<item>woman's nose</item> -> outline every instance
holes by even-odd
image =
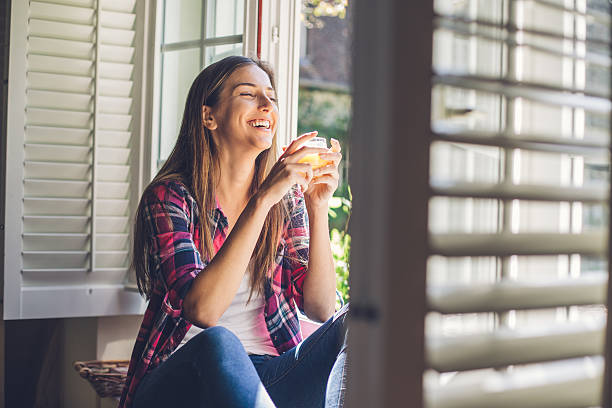
[[[271,99],[267,96],[266,95],[262,95],[259,99],[259,108],[267,112],[268,111],[272,108],[272,103]]]

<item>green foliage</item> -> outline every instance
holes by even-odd
[[[309,28],[321,28],[324,24],[320,17],[337,17],[343,19],[346,15],[346,8],[348,4],[348,0],[304,0],[303,3],[302,14],[302,18],[306,27]]]
[[[350,251],[351,237],[348,233],[332,228],[330,237],[331,239],[332,254],[334,259],[337,282],[337,288],[343,299],[344,303],[349,302],[349,271]]]
[[[349,302],[349,276],[351,236],[348,232],[348,224],[350,220],[350,216],[352,204],[352,197],[350,187],[347,186],[347,197],[332,197],[329,203],[329,211],[330,223],[341,216],[345,220],[343,229],[332,228],[330,234],[332,253],[334,259],[337,281],[337,288],[343,299],[344,303]]]

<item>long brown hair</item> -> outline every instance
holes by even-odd
[[[203,126],[202,105],[213,107],[218,103],[221,92],[226,81],[235,70],[248,64],[254,64],[267,73],[273,88],[276,90],[273,72],[269,66],[261,61],[241,56],[230,56],[208,66],[195,78],[188,94],[181,126],[176,144],[165,163],[145,190],[140,201],[135,218],[132,266],[136,274],[139,291],[149,299],[152,294],[155,277],[149,263],[150,242],[153,232],[148,230],[145,211],[146,203],[145,198],[152,188],[160,183],[171,180],[178,181],[185,185],[193,197],[198,207],[200,238],[199,249],[202,259],[209,261],[214,257],[213,232],[208,216],[216,208],[215,193],[215,185],[219,178],[219,165],[216,145],[209,129]],[[275,205],[268,214],[251,258],[252,272],[250,281],[251,290],[249,301],[255,290],[262,295],[269,270],[274,264],[283,225],[288,216],[288,208],[285,198]],[[251,195],[255,193],[277,160],[277,138],[275,133],[271,147],[259,154],[255,163],[255,173],[250,190]]]

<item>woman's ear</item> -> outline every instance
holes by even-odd
[[[203,125],[210,130],[213,130],[217,128],[217,124],[212,114],[211,108],[209,106],[203,105],[202,108],[202,115]]]

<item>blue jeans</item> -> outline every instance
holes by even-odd
[[[248,355],[237,337],[230,331],[220,326],[214,326],[203,331],[170,356],[166,361],[146,375],[138,386],[134,399],[133,408],[176,407],[186,407],[261,408],[342,407],[346,388],[346,348],[348,303],[338,312],[300,344],[279,356],[261,355]]]

